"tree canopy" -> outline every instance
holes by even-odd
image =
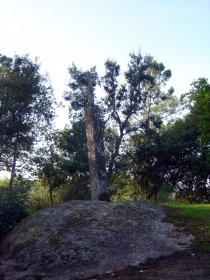
[[[104,145],[111,148],[109,151],[109,161],[107,164],[109,182],[110,182],[116,162],[119,156],[122,143],[126,136],[134,133],[139,130],[143,131],[152,125],[159,128],[162,122],[159,114],[157,114],[151,109],[172,96],[173,92],[173,88],[164,93],[162,88],[171,77],[171,71],[166,69],[163,63],[158,63],[152,56],[144,56],[140,53],[130,55],[130,61],[128,65],[128,69],[124,74],[124,80],[121,84],[120,68],[119,64],[115,61],[108,59],[105,63],[105,75],[99,79],[95,66],[88,71],[83,71],[77,68],[74,64],[69,68],[70,80],[69,86],[70,90],[65,95],[65,99],[70,102],[70,111],[71,115],[75,112],[79,112],[81,117],[81,111],[87,103],[87,75],[91,75],[93,89],[95,92],[97,85],[101,85],[105,93],[105,97],[98,101],[104,121],[104,129],[107,131],[114,131],[111,137],[104,138],[105,140],[112,141],[111,145],[108,143]]]
[[[35,143],[39,136],[45,134],[50,127],[54,116],[54,102],[52,93],[52,89],[48,81],[47,76],[42,75],[40,72],[40,66],[37,61],[33,61],[27,56],[20,56],[16,55],[13,59],[2,55],[0,57],[0,127],[1,131],[0,156],[1,167],[7,170],[11,171],[11,188],[17,168],[17,162],[21,163],[21,169],[23,169],[24,164],[23,159],[25,159]]]
[[[182,96],[180,100],[175,96],[173,88],[166,87],[172,73],[161,63],[156,61],[152,56],[132,53],[126,71],[122,72],[120,65],[114,60],[108,59],[105,63],[105,73],[100,78],[95,67],[86,70],[78,69],[74,63],[68,69],[70,77],[68,88],[64,96],[65,100],[69,103],[70,124],[60,131],[52,131],[52,124],[55,113],[55,104],[52,88],[46,75],[42,75],[39,63],[30,59],[29,56],[16,56],[12,58],[0,55],[0,167],[11,172],[10,186],[12,187],[15,175],[21,170],[25,173],[25,165],[29,171],[32,165],[28,160],[33,152],[35,156],[33,163],[38,176],[49,190],[52,202],[52,192],[64,186],[74,186],[81,190],[82,198],[89,198],[90,182],[89,178],[90,174],[88,156],[85,116],[85,109],[90,102],[89,98],[94,98],[101,121],[96,123],[101,126],[105,148],[106,172],[111,193],[125,194],[128,199],[157,199],[158,195],[163,187],[169,191],[175,193],[177,198],[183,198],[191,202],[210,202],[209,176],[210,160],[210,86],[207,79],[200,78],[192,83],[191,90]],[[183,114],[177,114],[181,109]],[[91,91],[93,96],[87,95]]]

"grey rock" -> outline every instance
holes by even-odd
[[[0,247],[2,254],[0,261],[0,279],[9,280],[28,279],[63,280],[80,279],[96,275],[100,275],[120,270],[129,265],[137,265],[144,262],[149,258],[157,258],[161,256],[166,256],[178,251],[187,249],[193,240],[193,236],[188,236],[182,231],[171,224],[163,222],[165,215],[162,207],[143,202],[112,203],[101,201],[72,201],[67,203],[44,210],[22,221],[5,239]]]

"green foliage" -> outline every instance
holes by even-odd
[[[156,62],[152,56],[144,56],[140,53],[130,55],[130,61],[128,65],[128,69],[124,74],[125,83],[120,84],[120,67],[115,60],[107,60],[105,64],[105,75],[102,79],[102,82],[106,95],[103,101],[103,107],[106,114],[106,129],[116,127],[116,134],[112,143],[110,160],[108,164],[108,172],[110,179],[121,151],[120,149],[126,136],[135,133],[140,130],[143,132],[151,126],[159,128],[162,124],[162,120],[158,114],[154,111],[152,111],[153,106],[156,106],[170,97],[173,92],[172,88],[166,93],[162,91],[162,88],[171,76],[171,71],[165,69],[164,64]]]
[[[210,167],[210,112],[210,84],[209,84],[207,79],[203,78],[199,78],[199,79],[195,81],[192,83],[192,87],[190,91],[182,96],[181,99],[184,104],[189,108],[191,113],[194,117],[194,125],[198,129],[200,145],[205,152],[206,160],[206,164],[207,162],[209,169]]]
[[[71,116],[73,114],[72,109],[79,113],[78,114],[74,114],[75,118],[79,116],[80,117],[84,116],[83,115],[83,110],[87,103],[88,102],[87,89],[89,87],[88,80],[90,77],[93,89],[97,86],[99,82],[98,75],[96,71],[96,67],[92,67],[89,71],[81,71],[83,70],[77,68],[73,63],[72,66],[68,68],[71,79],[68,85],[70,89],[70,91],[66,92],[65,95],[65,99],[71,103],[71,106],[69,111]]]
[[[7,187],[0,187],[0,237],[5,235],[10,231],[24,218],[28,215],[26,202],[27,200],[27,195],[25,191],[20,186],[16,186],[11,190]]]
[[[80,180],[80,181],[76,180],[75,182],[73,181],[66,182],[65,184],[56,189],[52,192],[53,202],[54,205],[66,202],[72,200],[83,200],[90,199],[90,189],[84,181]],[[34,181],[28,193],[28,204],[27,204],[30,210],[37,210],[46,208],[51,206],[51,199],[48,187],[44,184],[42,180],[37,180],[35,181]]]
[[[198,202],[196,203],[206,202],[210,201],[210,190],[207,184],[207,180],[209,173],[207,164],[206,151],[200,145],[200,136],[199,131],[195,125],[195,120],[196,116],[193,112],[185,117],[185,119],[177,121],[172,127],[165,131],[162,136],[163,144],[166,153],[171,155],[167,160],[168,165],[171,170],[168,179],[169,183],[176,185],[176,187],[180,197],[184,198],[191,202]]]
[[[19,170],[20,174],[25,166],[25,159],[29,157],[29,153],[32,149],[33,145],[37,139],[48,132],[54,115],[54,101],[52,95],[52,91],[51,87],[48,83],[47,77],[40,74],[40,66],[37,62],[32,61],[27,55],[22,57],[17,55],[13,58],[9,58],[5,56],[0,55],[0,129],[1,133],[0,146],[0,166],[6,170],[11,171],[11,188],[16,172],[17,174],[17,162],[21,163]]]
[[[185,117],[164,125],[164,121],[171,120],[179,105],[177,98],[173,96],[173,88],[163,93],[163,88],[171,76],[171,71],[166,69],[163,64],[156,61],[152,56],[138,54],[130,54],[130,59],[127,70],[122,76],[120,66],[116,61],[108,59],[105,63],[105,75],[99,79],[95,66],[87,71],[80,70],[73,64],[69,69],[70,78],[69,90],[65,95],[65,99],[70,102],[70,111],[73,121],[70,128],[66,127],[63,131],[52,134],[50,130],[54,114],[52,92],[47,77],[40,74],[40,65],[26,56],[16,56],[12,58],[0,55],[0,169],[11,170],[13,182],[15,174],[19,174],[26,169],[31,169],[32,165],[27,162],[35,143],[40,139],[45,140],[46,146],[36,151],[35,170],[39,178],[30,189],[29,196],[30,207],[37,209],[47,207],[53,203],[58,203],[72,199],[86,199],[90,197],[89,186],[89,174],[87,144],[83,111],[88,101],[87,91],[91,88],[94,92],[101,85],[105,94],[103,98],[97,101],[103,116],[104,136],[108,175],[108,179],[111,185],[110,190],[113,195],[113,200],[140,199],[156,199],[161,202],[170,199],[170,193],[175,191],[177,199],[184,199],[190,202],[210,202],[210,190],[206,180],[209,175],[210,159],[210,86],[207,79],[201,78],[193,82],[191,91],[182,97],[189,112]],[[0,180],[0,186],[7,191],[8,181]]]
[[[0,179],[0,189],[3,188],[8,188],[9,186],[9,180],[6,176],[5,178]]]
[[[172,94],[172,90],[168,93],[161,92],[161,87],[168,81],[171,76],[171,70],[165,70],[164,64],[156,62],[153,57],[149,56],[143,57],[140,52],[139,54],[130,54],[130,61],[128,65],[128,69],[125,73],[125,83],[121,85],[119,84],[120,66],[115,61],[107,60],[105,64],[106,72],[102,80],[106,96],[104,100],[105,107],[110,118],[122,129],[126,131],[136,131],[137,128],[146,126],[145,121],[141,118],[141,114],[146,111],[147,113],[147,117],[146,122],[153,122],[155,115],[150,113],[152,106],[158,104],[164,100],[170,95]],[[132,117],[138,114],[140,117],[139,122],[131,122]]]
[[[83,175],[89,171],[88,158],[87,141],[85,127],[85,123],[84,119],[80,119],[82,120],[72,122],[72,126],[70,129],[66,127],[63,131],[59,132],[55,140],[55,144],[58,158],[60,163],[60,168],[64,171],[67,176],[79,175]]]
[[[34,161],[37,167],[37,174],[39,178],[38,185],[35,186],[30,194],[32,203],[32,207],[38,208],[42,208],[49,205],[49,197],[52,204],[56,204],[60,201],[66,201],[72,199],[83,199],[89,197],[87,193],[89,182],[88,175],[89,173],[87,147],[85,128],[85,123],[83,119],[73,122],[71,130],[66,127],[61,131],[57,133],[53,136],[53,142],[49,143],[48,148],[41,148]]]
[[[191,108],[192,112],[194,112],[196,116],[196,121],[195,123],[199,130],[201,137],[201,141],[203,146],[208,146],[210,142],[210,89],[210,84],[209,84],[207,79],[203,78],[199,78],[198,80],[193,82],[192,84],[192,88],[189,93],[186,94],[186,95],[191,103]]]
[[[122,174],[119,172],[113,174],[110,189],[111,197],[112,201],[128,201],[132,200],[133,201],[142,200],[146,200],[146,197],[144,191],[139,186],[137,182],[130,176],[124,172]]]
[[[29,209],[42,209],[46,208],[50,206],[50,201],[49,190],[44,186],[40,180],[38,180],[34,182],[28,194],[28,203]]]
[[[199,132],[197,128],[194,124],[195,115],[191,113],[183,119],[178,120],[172,125],[165,126],[162,130],[156,131],[153,129],[148,130],[146,134],[141,134],[133,136],[128,156],[129,156],[128,161],[130,161],[131,171],[130,171],[139,183],[139,187],[145,190],[148,199],[157,197],[163,183],[167,183],[170,191],[175,191],[178,198],[184,198],[191,202],[206,202],[210,201],[210,190],[207,184],[207,180],[209,173],[207,163],[205,150],[203,150],[199,143]]]
[[[97,103],[100,105],[101,113],[104,117],[104,128],[105,132],[112,131],[116,132],[110,137],[105,137],[106,152],[108,150],[107,162],[108,176],[108,181],[110,181],[116,165],[116,163],[119,159],[124,138],[140,129],[144,130],[151,125],[158,127],[162,125],[162,120],[156,112],[152,111],[152,107],[171,97],[173,90],[172,88],[166,93],[162,91],[162,88],[171,77],[171,71],[166,69],[162,63],[158,63],[152,56],[144,56],[140,53],[130,55],[130,62],[128,66],[128,70],[124,73],[124,80],[121,84],[120,67],[117,62],[109,59],[105,63],[105,74],[100,80],[106,96]],[[70,81],[69,85],[70,91],[65,94],[65,99],[70,101],[70,112],[81,112],[87,104],[88,97],[87,94],[90,88],[88,80],[91,77],[92,90],[94,91],[98,82],[98,76],[94,67],[88,71],[78,70],[74,64],[69,70],[70,76]]]
[[[138,185],[138,187],[142,189],[148,199],[157,199],[157,195],[161,187],[165,180],[164,179],[165,166],[164,159],[165,154],[163,154],[162,147],[160,140],[160,136],[154,129],[149,129],[146,134],[137,134],[132,137],[129,150],[127,156],[131,166],[130,171],[132,175],[135,179]]]

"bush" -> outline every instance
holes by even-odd
[[[28,194],[28,205],[30,209],[36,209],[36,210],[45,208],[50,207],[50,203],[49,190],[42,184],[41,180],[36,180],[38,181],[34,181],[32,186]]]
[[[84,200],[89,199],[91,198],[90,191],[89,187],[83,183],[79,182],[70,182],[62,186],[52,191],[54,192],[52,193],[53,199],[53,205],[59,204],[67,201],[74,200]],[[36,181],[34,181],[28,193],[28,207],[32,210],[37,210],[46,208],[51,206],[49,191],[49,188],[44,185],[41,179]]]
[[[22,219],[28,215],[27,209],[26,206],[26,193],[22,191],[18,188],[13,188],[15,189],[11,190],[5,187],[5,188],[1,187],[0,190],[0,237],[4,236],[16,226],[21,220]]]
[[[79,182],[70,182],[66,184],[61,188],[60,189],[58,193],[62,202],[70,201],[71,200],[87,200],[91,199],[91,196],[90,189],[86,184]]]

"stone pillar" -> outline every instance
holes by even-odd
[[[91,188],[91,198],[94,200],[103,200],[108,201],[110,197],[109,196],[108,186],[107,181],[107,174],[105,166],[105,159],[104,150],[103,135],[100,111],[99,107],[96,105],[94,105],[93,90],[89,79],[88,94],[88,103],[85,109],[86,130],[88,151],[89,165],[90,176]]]

